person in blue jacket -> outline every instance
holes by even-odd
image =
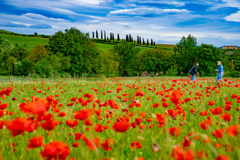
[[[190,72],[191,80],[194,81],[195,81],[195,74],[199,74],[197,72],[197,68],[199,65],[198,61],[196,64],[196,65],[191,68]]]
[[[218,74],[216,80],[216,81],[220,80],[221,82],[223,75],[224,70],[223,72],[223,67],[220,60],[219,62],[218,60],[217,65],[219,65],[218,69],[214,70],[218,72]]]

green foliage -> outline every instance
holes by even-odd
[[[16,63],[15,62],[15,66],[14,75],[20,75],[18,76],[24,75],[25,75],[25,76],[29,74],[27,73],[32,73],[33,71],[31,61],[30,61],[26,58],[24,59],[23,60]]]
[[[118,75],[118,69],[119,65],[118,60],[118,54],[117,56],[114,52],[110,51],[111,52],[101,52],[100,56],[101,56],[102,67],[101,68],[101,74],[103,74],[107,76],[108,77],[113,77]]]
[[[48,53],[46,49],[43,45],[38,45],[32,49],[30,55],[28,57],[29,60],[32,64],[33,65],[39,61],[41,61],[47,54]]]
[[[72,75],[77,72],[78,73],[97,73],[97,71],[99,67],[99,56],[100,52],[97,48],[95,44],[89,39],[89,35],[83,33],[79,30],[75,28],[71,28],[70,30],[66,29],[64,33],[60,31],[56,33],[49,40],[49,48],[52,53],[55,54],[59,52],[63,54],[64,57],[69,57],[71,60],[71,68],[68,70]]]
[[[174,49],[174,51],[176,63],[178,67],[178,74],[182,73],[180,72],[187,73],[188,73],[190,68],[191,68],[194,63],[195,61],[196,63],[196,58],[195,51],[197,43],[197,39],[193,36],[192,37],[191,34],[187,37],[184,37],[184,35],[178,44],[177,42],[177,46]]]
[[[199,63],[198,72],[204,76],[215,76],[216,74],[215,68],[216,69],[218,68],[217,63],[217,61],[221,61],[224,68],[224,71],[228,71],[230,66],[229,67],[229,62],[227,56],[222,50],[212,45],[203,44],[199,47],[197,47],[195,54],[196,58],[196,62],[197,60]]]
[[[172,52],[169,52],[162,49],[149,49],[142,53],[138,54],[138,58],[137,58],[141,67],[140,70],[143,71],[148,71],[148,73],[153,72],[162,72],[165,74],[169,67],[170,68],[174,63],[174,58]]]
[[[42,60],[37,62],[34,66],[35,73],[41,76],[51,77],[52,72],[53,68],[52,66],[47,59],[42,59]]]
[[[16,58],[17,61],[20,61],[25,58],[29,55],[29,51],[26,45],[26,44],[21,45],[15,44],[14,48],[10,51],[10,55]]]
[[[124,42],[115,45],[113,50],[114,54],[117,54],[119,59],[118,58],[119,66],[119,74],[122,76],[130,76],[138,73],[138,63],[136,59],[137,55],[140,50],[140,49],[135,47],[135,44],[131,43]]]
[[[235,78],[239,78],[240,76],[240,72],[238,71],[233,71],[230,73],[231,77]]]
[[[169,76],[176,76],[178,72],[177,67],[176,66],[172,66],[167,70],[166,75]]]

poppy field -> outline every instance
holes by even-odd
[[[102,160],[132,160],[165,159],[180,160],[207,159],[223,160],[240,159],[240,138],[239,134],[240,106],[239,79],[225,79],[221,82],[216,82],[212,79],[198,78],[196,82],[192,82],[188,79],[176,78],[112,78],[95,80],[69,79],[54,81],[27,81],[0,82],[0,159],[22,160],[41,159],[51,160],[58,159],[76,160],[80,159],[89,160],[97,159]]]

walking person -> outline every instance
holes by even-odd
[[[220,60],[219,62],[218,60],[217,65],[219,65],[218,69],[214,70],[218,72],[218,74],[216,80],[217,82],[218,80],[221,81],[222,80],[223,74],[224,70],[223,72],[223,67]]]
[[[195,81],[195,74],[199,74],[197,72],[197,68],[199,65],[198,61],[195,66],[192,67],[190,71],[191,81]]]

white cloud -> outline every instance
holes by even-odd
[[[82,3],[93,4],[99,4],[105,1],[101,0],[71,0],[71,3],[82,4]],[[68,0],[68,2],[69,2],[69,1]]]
[[[155,14],[172,13],[185,13],[189,12],[188,10],[184,9],[166,9],[152,8],[144,7],[142,8],[126,9],[122,9],[114,11],[110,11],[109,15],[110,14],[116,14],[116,15],[118,14],[125,15],[123,14],[128,15],[140,15],[151,14]]]
[[[225,17],[225,20],[230,21],[236,22],[240,22],[240,11],[236,12],[238,13],[234,13],[230,15]]]
[[[27,26],[28,27],[32,25],[33,24],[29,24],[17,22],[12,22],[10,23],[21,25]]]
[[[240,22],[240,10],[236,13],[234,13],[230,15],[225,17],[224,19],[228,21],[239,22]],[[230,7],[235,7],[240,9],[240,1],[238,0],[224,0],[222,1],[227,3],[225,4]]]
[[[182,2],[170,1],[161,1],[163,2],[155,1],[139,1],[138,3],[142,4],[147,3],[161,4],[164,4],[178,6],[183,6],[186,4]]]
[[[57,18],[47,17],[40,14],[31,13],[28,13],[21,15],[27,17],[34,19],[42,20],[53,21],[67,21],[65,19]]]

